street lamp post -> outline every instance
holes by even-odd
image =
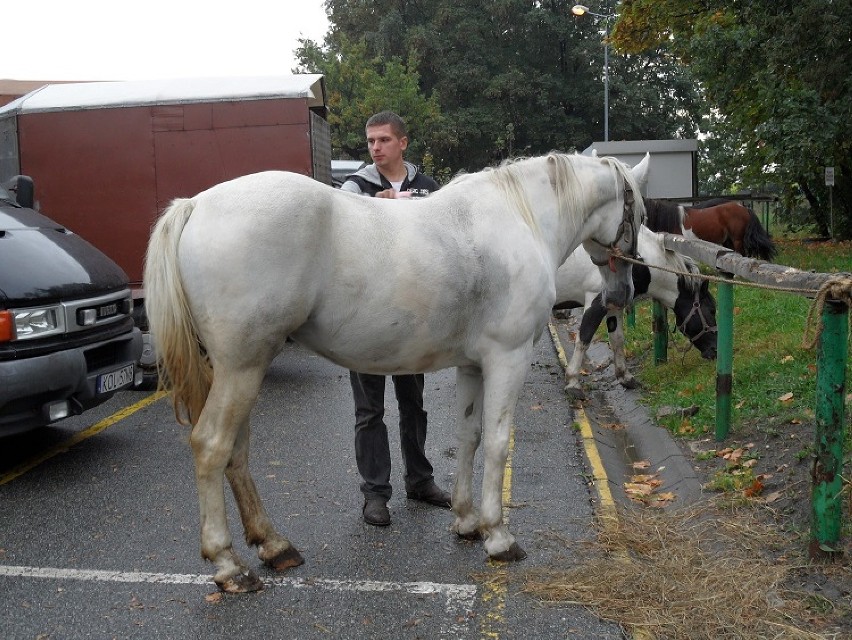
[[[613,14],[601,14],[590,11],[588,7],[579,4],[573,6],[571,10],[572,14],[579,17],[583,16],[587,14],[604,20],[606,36],[604,42],[604,142],[609,141],[609,75],[608,46],[610,31],[610,19],[616,16]]]

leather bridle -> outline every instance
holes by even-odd
[[[629,183],[622,176],[623,186],[623,217],[614,240],[608,247],[593,239],[589,239],[594,243],[606,249],[610,256],[606,260],[600,261],[590,258],[596,266],[601,267],[608,264],[611,271],[615,272],[615,266],[614,261],[624,254],[617,244],[629,233],[628,257],[637,258],[638,234],[634,220],[633,210],[635,203],[635,196]]]
[[[686,336],[693,345],[702,337],[707,333],[718,333],[718,327],[709,324],[701,309],[700,298],[700,286],[695,290],[693,303],[691,309],[682,322],[676,325],[676,329]],[[685,330],[688,322],[694,315],[698,315],[699,319],[701,320],[702,326],[701,330],[694,336],[688,336]]]

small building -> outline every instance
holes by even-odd
[[[698,194],[697,161],[698,142],[693,139],[679,139],[677,140],[650,140],[595,142],[582,152],[586,155],[591,155],[595,152],[600,156],[614,157],[631,166],[637,165],[647,153],[651,154],[647,188],[643,195],[650,198],[669,199],[692,199]]]

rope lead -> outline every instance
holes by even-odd
[[[852,337],[852,316],[849,312],[852,307],[852,277],[845,276],[831,279],[825,282],[819,289],[816,296],[812,302],[808,312],[802,343],[804,349],[814,349],[821,335],[823,329],[822,316],[827,298],[846,305],[849,325],[848,335]],[[812,338],[807,337],[810,332],[815,325]]]

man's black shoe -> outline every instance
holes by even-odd
[[[391,524],[390,514],[387,505],[387,500],[380,498],[367,498],[363,508],[363,518],[366,523],[375,526],[387,526]]]
[[[451,496],[448,492],[443,490],[432,482],[422,488],[407,491],[407,497],[410,499],[423,502],[443,508],[447,509],[451,509]]]

